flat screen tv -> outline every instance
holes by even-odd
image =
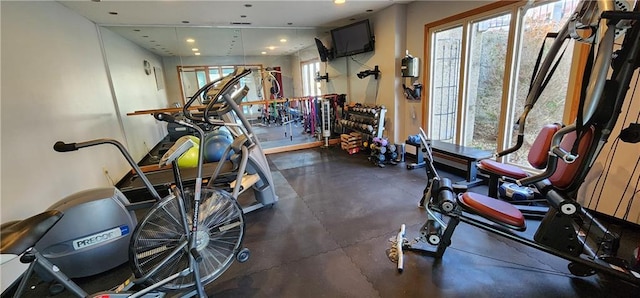
[[[370,28],[369,19],[331,30],[334,57],[341,57],[353,55],[361,53],[373,51],[374,49],[374,39]]]

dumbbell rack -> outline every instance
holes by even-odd
[[[356,106],[354,107],[348,107],[345,111],[345,115],[344,119],[340,120],[340,124],[343,128],[343,132],[346,133],[353,131],[359,132],[369,136],[372,138],[376,137],[381,138],[384,130],[384,121],[386,112],[386,108],[383,106],[367,107],[369,106]]]

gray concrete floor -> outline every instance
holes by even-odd
[[[389,238],[396,234],[401,224],[407,224],[407,237],[414,238],[426,217],[425,211],[416,207],[425,183],[425,169],[407,170],[403,164],[378,168],[367,162],[364,154],[349,155],[335,148],[306,150],[269,156],[280,199],[276,207],[247,215],[248,231],[244,244],[252,250],[252,259],[242,264],[235,264],[218,280],[208,287],[210,295],[226,297],[544,297],[640,297],[637,289],[603,277],[578,278],[571,275],[567,268],[567,261],[460,223],[453,237],[451,246],[440,261],[415,253],[406,253],[404,273],[399,274],[385,252],[390,246]],[[444,176],[459,180],[461,178],[442,172]],[[486,191],[486,187],[477,187],[477,191]],[[536,226],[533,222],[530,227],[531,234]]]
[[[640,297],[638,289],[606,276],[574,277],[567,270],[567,261],[461,223],[452,238],[452,244],[441,260],[410,252],[405,255],[405,272],[397,273],[396,266],[387,256],[387,249],[391,246],[390,238],[396,234],[401,224],[407,224],[407,238],[414,238],[426,217],[425,211],[416,207],[426,181],[424,169],[407,170],[404,164],[380,168],[368,163],[364,154],[349,155],[336,147],[305,150],[268,156],[279,200],[276,206],[247,214],[244,245],[251,250],[251,259],[245,263],[235,263],[217,280],[206,287],[210,297],[545,297]],[[88,278],[78,281],[89,291],[113,286],[126,277],[127,267],[123,266],[98,277]],[[45,297],[41,283],[31,293],[33,297]],[[528,233],[533,233],[536,223],[531,223]],[[441,171],[442,176],[461,178]],[[486,185],[473,190],[486,192]],[[68,297],[65,292],[55,297]]]

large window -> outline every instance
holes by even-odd
[[[428,78],[429,94],[426,125],[433,139],[494,151],[509,148],[514,141],[514,123],[522,112],[537,57],[547,33],[557,31],[574,10],[578,0],[562,0],[558,1],[546,1],[525,7],[526,2],[521,2],[464,18],[451,18],[451,22],[428,26],[429,50],[429,73]],[[509,156],[508,162],[526,165],[526,155],[539,129],[545,124],[563,121],[573,50],[572,43],[567,41],[564,55],[550,82],[527,119],[525,143],[518,153]],[[547,48],[553,40],[547,40]]]
[[[553,40],[546,38],[547,32],[557,32],[567,20],[577,4],[577,0],[572,1],[559,1],[538,6],[528,9],[523,15],[521,39],[525,42],[520,43],[516,65],[516,75],[514,81],[514,94],[508,120],[513,124],[522,112],[525,104],[535,63],[534,57],[537,57],[543,43],[546,39],[544,53],[545,55]],[[528,165],[526,155],[532,143],[543,125],[563,121],[563,114],[566,104],[568,81],[570,75],[571,61],[574,46],[573,42],[567,42],[564,56],[560,61],[553,77],[543,92],[534,109],[529,114],[525,130],[524,148],[507,156],[508,162],[524,166]],[[512,131],[508,135],[507,144],[515,144],[516,132]]]
[[[435,42],[433,48],[434,55],[432,56],[433,74],[431,82],[431,96],[430,101],[432,105],[431,122],[430,129],[432,138],[452,143],[455,142],[460,72],[460,63],[462,47],[462,27],[458,26],[450,29],[443,30],[434,34],[434,38]]]
[[[472,22],[470,28],[470,46],[466,86],[465,120],[463,124],[463,134],[462,145],[494,150],[497,148],[497,132],[499,128],[499,120],[501,111],[502,85],[504,74],[510,23],[510,14],[503,14],[486,19]]]
[[[320,83],[315,80],[317,74],[320,70],[320,62],[316,61],[309,61],[301,63],[302,82],[303,88],[303,96],[312,96],[321,95]]]
[[[186,103],[191,97],[197,91],[208,83],[230,74],[234,71],[237,66],[229,65],[219,66],[221,65],[209,65],[207,66],[178,66],[178,72],[181,84],[181,88],[184,96],[183,101]],[[262,66],[258,65],[245,65],[242,67],[251,69],[253,75],[246,76],[240,80],[240,84],[249,86],[249,92],[243,101],[258,101],[263,99],[263,93],[264,87],[261,81],[260,77],[262,73]]]

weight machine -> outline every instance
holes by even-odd
[[[635,271],[623,258],[617,257],[617,251],[620,245],[620,236],[609,230],[575,200],[577,191],[610,135],[617,121],[633,76],[640,64],[640,7],[636,1],[632,11],[620,10],[617,1],[581,1],[570,19],[562,28],[534,77],[524,110],[518,121],[519,126],[517,145],[502,152],[507,154],[516,150],[522,145],[526,120],[553,71],[553,62],[558,56],[563,42],[569,37],[592,45],[585,74],[577,120],[572,124],[559,129],[552,138],[547,167],[543,173],[517,180],[518,185],[532,185],[546,198],[549,208],[531,240],[517,232],[527,230],[524,212],[514,205],[480,194],[468,192],[456,194],[449,179],[440,177],[434,168],[428,136],[420,130],[420,141],[427,151],[425,155],[428,181],[421,204],[428,212],[427,220],[420,230],[419,241],[430,244],[430,248],[414,246],[405,239],[405,225],[397,235],[394,250],[397,255],[399,272],[403,270],[403,250],[419,250],[424,254],[438,258],[443,256],[457,225],[462,222],[567,260],[569,271],[576,276],[587,276],[602,272],[635,285],[640,285],[640,272]],[[561,188],[550,183],[550,177],[561,177],[570,182]],[[614,40],[624,32],[624,38],[619,49],[614,51]],[[579,33],[589,32],[588,36]]]

